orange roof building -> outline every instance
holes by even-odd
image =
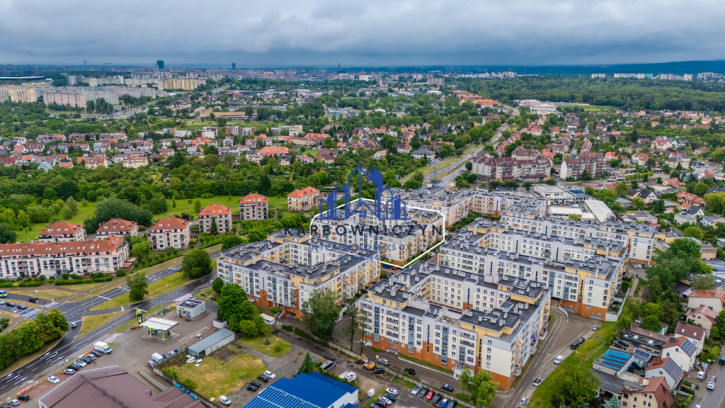
[[[292,211],[306,211],[316,206],[320,197],[320,191],[313,187],[309,186],[302,189],[296,190],[287,195],[288,199],[288,209]]]
[[[239,203],[240,207],[240,220],[262,220],[268,218],[268,198],[259,194],[252,193],[241,198]]]
[[[58,242],[81,241],[86,240],[86,233],[84,227],[78,224],[75,224],[64,221],[58,221],[48,226],[41,231],[38,240],[42,242]]]
[[[172,217],[167,217],[156,222],[148,231],[148,238],[152,245],[152,250],[165,250],[166,248],[185,249],[189,246],[190,240],[190,223],[183,219]]]
[[[231,208],[217,204],[211,204],[202,209],[199,214],[199,218],[200,232],[205,233],[212,233],[213,231],[212,225],[216,223],[216,232],[224,234],[228,233],[232,231],[232,213]]]
[[[100,225],[96,232],[96,236],[100,237],[103,236],[123,236],[127,235],[134,236],[138,236],[138,223],[118,218],[114,218]]]

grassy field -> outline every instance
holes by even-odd
[[[8,289],[8,293],[29,296],[38,297],[36,298],[52,301],[59,299],[66,298],[70,296],[74,296],[76,292],[58,289],[47,289],[25,288],[25,290],[15,289]]]
[[[221,395],[229,395],[241,388],[249,381],[265,371],[265,367],[261,360],[250,355],[240,352],[235,348],[230,347],[220,350],[224,353],[217,352],[204,358],[202,363],[197,367],[193,364],[186,364],[169,368],[175,371],[179,380],[191,379],[196,385],[193,390],[208,398],[217,398]]]
[[[38,223],[36,224],[32,224],[29,230],[18,231],[16,241],[19,242],[27,242],[38,239],[41,230],[50,224],[44,223]],[[92,202],[88,202],[85,206],[79,203],[78,208],[78,214],[77,214],[66,221],[82,225],[84,220],[92,216],[95,211],[96,203]]]
[[[214,196],[210,198],[176,199],[176,208],[173,207],[173,199],[167,199],[167,207],[168,209],[165,213],[154,215],[154,220],[181,214],[184,213],[192,215],[195,220],[198,216],[198,213],[194,209],[194,202],[199,200],[201,204],[201,209],[211,204],[220,204],[231,208],[233,215],[238,215],[239,211],[239,196]]]
[[[248,347],[267,355],[274,357],[279,357],[285,355],[290,351],[291,347],[290,343],[271,334],[269,337],[270,344],[265,344],[265,337],[261,336],[253,339],[238,339],[235,343]]]
[[[619,108],[614,106],[600,105],[583,105],[581,106],[577,106],[582,108],[586,111],[615,111],[619,109]]]
[[[185,278],[181,272],[177,272],[170,275],[152,282],[148,286],[148,292],[146,298],[154,298],[185,285],[192,281]],[[110,309],[127,305],[132,303],[127,292],[122,295],[100,304],[92,308],[92,311]]]
[[[275,209],[287,209],[288,204],[288,200],[287,197],[268,197],[268,202],[270,210]]]
[[[105,314],[91,315],[82,317],[82,322],[79,335],[78,333],[79,338],[89,333],[124,313],[126,313],[122,311],[110,313]]]
[[[593,362],[603,354],[609,346],[607,340],[612,334],[616,332],[616,322],[604,322],[601,327],[591,338],[587,340],[573,353],[559,365],[555,369],[534,392],[528,406],[538,408],[556,408],[550,402],[553,396],[562,394],[562,386],[567,375],[571,371],[583,368],[587,369],[592,366]]]

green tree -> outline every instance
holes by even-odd
[[[141,301],[148,292],[148,284],[146,280],[146,276],[144,272],[137,272],[137,273],[130,275],[126,277],[127,283],[129,290],[129,297],[131,301]]]
[[[73,217],[74,216],[78,213],[78,204],[73,197],[68,197],[65,202],[66,207],[69,208],[72,213]]]
[[[571,370],[563,381],[563,400],[569,405],[575,407],[582,406],[586,406],[596,398],[597,392],[599,385],[599,381],[587,368],[580,367]]]
[[[693,290],[714,289],[716,285],[715,279],[713,275],[696,275],[693,279],[691,286]]]
[[[10,225],[6,223],[0,223],[0,243],[14,243],[16,240],[16,233]]]
[[[603,408],[620,408],[620,404],[619,399],[615,396],[611,398],[604,404]]]
[[[183,258],[181,271],[184,275],[186,277],[190,279],[195,279],[210,274],[212,271],[212,264],[208,253],[202,249],[194,249],[187,253]]]
[[[466,170],[471,171],[473,166],[472,162],[468,161],[470,162],[466,162],[465,166]]]
[[[347,310],[346,313],[349,319],[348,323],[344,329],[344,334],[350,338],[350,349],[352,352],[354,343],[355,336],[358,330],[359,324],[359,318],[360,312],[358,308],[350,306]]]
[[[146,259],[151,252],[152,252],[152,248],[151,243],[146,240],[141,240],[134,243],[131,250],[132,255],[140,260]]]
[[[152,215],[150,211],[143,209],[136,205],[130,202],[116,198],[110,198],[100,202],[96,207],[95,213],[93,217],[84,220],[84,225],[87,233],[95,233],[99,225],[113,218],[120,218],[125,220],[132,221],[142,225],[150,225],[152,219]]]
[[[199,199],[198,199],[194,201],[194,212],[197,216],[200,213],[201,209],[201,203]]]
[[[493,381],[491,374],[487,371],[481,369],[477,374],[473,375],[470,369],[465,369],[461,374],[460,379],[462,389],[470,393],[471,397],[470,401],[475,407],[482,408],[486,408],[491,406],[495,397],[497,391],[498,383]]]
[[[18,226],[22,228],[26,228],[30,226],[30,219],[28,215],[25,211],[21,209],[21,210],[18,211],[16,218],[16,222]]]
[[[314,371],[314,362],[309,352],[310,351],[306,351],[305,355],[300,365],[299,372],[300,373],[304,373],[309,374]]]
[[[337,298],[336,294],[329,290],[324,291],[315,291],[303,304],[302,310],[303,312],[303,321],[306,325],[312,334],[323,340],[327,341],[331,338],[336,322],[339,316],[339,309],[336,304]]]
[[[215,218],[212,218],[210,229],[210,234],[213,235],[217,235],[218,233],[218,227]]]
[[[244,240],[240,237],[236,235],[227,235],[225,236],[224,236],[221,242],[222,246],[222,250],[224,250],[240,245],[244,243]]]
[[[222,279],[218,277],[216,278],[215,278],[212,284],[212,288],[213,290],[217,295],[221,293],[224,283]]]
[[[639,197],[636,197],[632,199],[633,206],[637,209],[640,210],[645,207],[645,203],[643,199]]]
[[[692,237],[701,240],[703,239],[704,235],[702,231],[699,227],[695,226],[688,226],[688,227],[684,229],[683,233],[685,237]]]

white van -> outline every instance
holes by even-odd
[[[705,379],[706,373],[703,371],[699,371],[697,375],[697,379],[700,380],[701,380]]]

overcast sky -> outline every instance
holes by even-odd
[[[478,0],[468,1],[446,0],[133,0],[0,0],[0,63],[80,64],[85,58],[89,64],[112,63],[153,64],[156,59],[164,59],[168,65],[187,63],[228,64],[235,61],[238,67],[273,65],[359,65],[399,66],[403,65],[598,64],[725,59],[725,1],[719,0]]]

